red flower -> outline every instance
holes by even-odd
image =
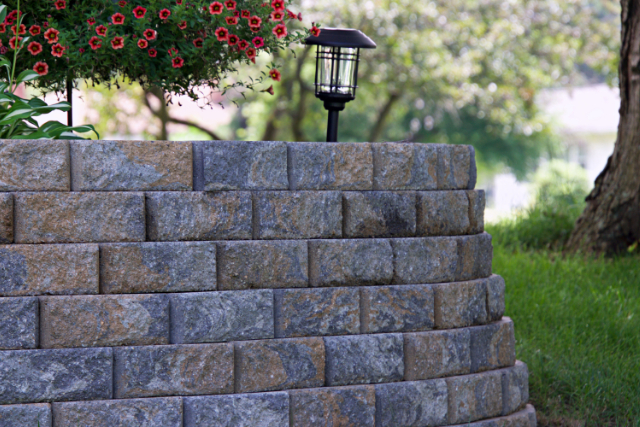
[[[137,43],[138,47],[142,49],[146,49],[147,48],[149,44],[147,40],[143,39],[139,39]]]
[[[51,54],[54,56],[59,58],[62,57],[65,51],[65,47],[64,47],[58,43],[58,44],[53,45],[52,48]]]
[[[42,52],[43,50],[42,46],[40,43],[33,41],[28,46],[27,50],[34,56],[35,56]]]
[[[233,12],[233,16],[237,18],[241,17],[240,11],[236,10]]]
[[[125,17],[124,15],[120,13],[113,14],[111,18],[114,25],[123,25],[124,21],[125,21]]]
[[[0,33],[5,33],[6,31],[6,24],[2,23],[1,25],[0,23]]]
[[[221,14],[223,10],[223,6],[220,2],[216,1],[212,3],[211,3],[209,7],[209,10],[210,14]]]
[[[157,50],[152,48],[153,49],[149,49],[148,52],[150,57],[155,58],[157,55]]]
[[[79,52],[82,54],[83,53],[85,53],[85,49],[83,48],[79,48]]]
[[[256,49],[251,47],[247,49],[245,53],[249,59],[254,60],[257,54]]]
[[[230,16],[225,18],[227,24],[230,25],[237,25],[238,21],[237,17],[233,16]]]
[[[252,26],[257,26],[261,25],[262,21],[263,20],[259,17],[257,16],[253,16],[249,18],[249,25]]]
[[[271,14],[271,19],[274,21],[282,21],[284,17],[284,14],[280,11],[273,11]]]
[[[119,6],[123,8],[126,6],[127,2],[123,0],[120,0],[118,3]]]
[[[100,37],[93,36],[89,41],[90,47],[94,50],[96,50],[102,47],[102,39],[98,38]]]
[[[241,17],[244,18],[248,19],[252,16],[251,15],[249,10],[242,10],[241,13]]]
[[[255,33],[259,33],[261,29],[261,26],[250,26],[250,30]]]
[[[49,68],[47,64],[43,62],[38,62],[34,65],[33,69],[35,72],[41,76],[44,76],[48,74],[48,72]]]
[[[238,47],[240,50],[244,50],[248,48],[251,45],[245,40],[240,40],[238,43]]]
[[[239,37],[233,34],[229,34],[228,38],[227,36],[227,41],[230,46],[236,45],[239,41],[240,40]]]
[[[117,36],[113,38],[111,42],[112,47],[114,50],[121,49],[124,47],[124,38],[120,36]]]
[[[227,40],[229,33],[227,29],[222,27],[220,27],[215,31],[215,35],[217,36],[218,41],[223,41]]]
[[[273,0],[271,4],[272,8],[277,11],[284,11],[285,9],[284,2],[281,0]]]
[[[44,22],[43,24],[43,28],[48,28],[49,24],[48,22]]]
[[[184,61],[181,57],[177,57],[172,59],[172,64],[173,68],[180,68],[184,65]]]
[[[287,14],[289,19],[296,19],[297,17],[297,15],[288,9],[286,9]]]
[[[182,21],[178,26],[181,30],[183,30],[187,28],[187,23],[186,21]]]
[[[252,41],[255,47],[259,49],[260,48],[264,46],[264,41],[262,37],[255,37]]]
[[[278,24],[272,31],[275,36],[279,39],[284,37],[288,35],[287,27],[283,24]]]
[[[23,35],[26,34],[26,26],[23,24],[21,24],[19,30],[19,35]],[[11,27],[11,30],[14,35],[16,35],[17,27],[16,25],[15,25]]]
[[[16,36],[15,36],[10,39],[9,44],[11,48],[12,49],[16,49]],[[18,37],[18,38],[17,42],[20,43],[23,39],[23,37]]]
[[[168,19],[171,14],[171,11],[165,8],[159,12],[159,17],[164,20]]]
[[[201,38],[197,38],[193,41],[193,45],[197,48],[202,48],[203,46],[203,39]]]
[[[179,52],[179,50],[177,48],[173,47],[169,49],[168,52],[171,57],[178,54]]]
[[[87,23],[91,26],[93,26],[96,22],[95,18],[91,17],[87,20]]]
[[[176,0],[176,5],[183,5],[183,0]]]
[[[269,73],[269,75],[272,79],[276,81],[280,81],[281,79],[281,73],[276,69],[272,69]]]
[[[57,10],[67,9],[66,8],[66,0],[56,0],[54,4]]]
[[[309,29],[310,34],[314,36],[315,37],[319,37],[321,30],[317,27],[316,26],[312,26],[310,30]]]
[[[233,0],[226,0],[224,4],[228,10],[235,10],[237,2]]]
[[[137,6],[137,7],[133,9],[133,13],[135,18],[140,19],[144,18],[145,15],[147,11],[147,9],[141,6]]]
[[[146,29],[143,33],[143,34],[146,39],[151,41],[152,40],[156,39],[157,33],[155,30],[150,29]]]
[[[107,27],[103,25],[98,25],[100,26],[96,27],[96,33],[100,36],[105,36],[107,33],[108,28]],[[45,35],[46,37],[46,32]]]
[[[274,95],[274,91],[273,86],[272,84],[268,89],[261,91],[264,92],[271,94],[269,95]]]

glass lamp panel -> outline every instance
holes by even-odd
[[[319,47],[318,54],[318,72],[317,91],[324,93],[331,93],[334,73],[334,62],[333,48],[329,47]]]
[[[337,92],[343,94],[353,94],[354,90],[355,75],[357,55],[357,49],[353,48],[339,48],[339,65],[336,70],[336,74]]]

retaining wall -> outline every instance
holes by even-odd
[[[0,427],[49,426],[241,427],[346,426],[408,427],[413,426],[535,427],[535,412],[528,402],[528,373],[525,364],[516,361],[513,322],[504,316],[504,280],[491,272],[492,238],[483,231],[484,191],[474,190],[476,178],[474,151],[471,147],[405,143],[351,144],[252,142],[0,141]]]

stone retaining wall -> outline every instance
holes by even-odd
[[[253,142],[0,141],[0,427],[134,426],[153,427],[312,427],[316,426],[401,427],[417,426],[536,427],[535,412],[529,404],[527,366],[516,360],[513,322],[504,315],[505,282],[491,271],[491,237],[484,232],[484,192],[476,189],[475,155],[472,147],[405,143],[349,144]]]

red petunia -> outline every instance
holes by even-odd
[[[273,86],[272,84],[268,89],[261,91],[264,92],[271,94],[269,95],[274,95],[274,91]]]
[[[270,16],[273,21],[282,21],[284,17],[284,16],[283,12],[279,11],[273,11]]]
[[[59,31],[53,28],[49,28],[44,34],[45,40],[46,38],[49,44],[53,44],[58,42],[58,39]]]
[[[124,38],[120,36],[115,36],[111,41],[112,48],[115,50],[120,49],[122,49],[124,46]]]
[[[10,45],[11,49],[16,49],[16,36],[15,36],[11,38],[9,42],[9,47]],[[18,37],[18,38],[17,42],[20,43],[22,42],[23,38],[24,37]]]
[[[251,45],[245,40],[240,40],[238,43],[238,48],[241,50],[245,50]]]
[[[49,24],[48,22],[44,22],[43,24],[43,28],[48,28]]]
[[[273,0],[271,4],[272,8],[277,11],[284,11],[285,9],[284,2],[281,0]]]
[[[182,21],[178,26],[181,30],[185,30],[187,27],[187,23],[186,21]]]
[[[53,44],[51,54],[54,56],[59,58],[63,56],[66,49],[61,45],[59,43],[54,45]]]
[[[230,46],[232,46],[236,45],[239,41],[240,40],[239,37],[233,34],[229,34],[227,38],[227,41]]]
[[[227,38],[229,33],[227,29],[222,27],[220,27],[215,31],[215,35],[217,36],[218,41],[225,41]]]
[[[279,39],[284,37],[288,35],[287,27],[283,24],[278,24],[272,31],[275,36]]]
[[[95,25],[96,21],[95,18],[91,17],[85,21],[91,26]]]
[[[85,49],[83,48],[79,48],[79,52],[82,54],[83,53],[85,53]]]
[[[156,39],[157,33],[155,30],[150,29],[146,29],[143,33],[143,34],[146,39],[151,41],[152,40]]]
[[[297,17],[297,15],[295,13],[288,9],[286,9],[286,12],[289,19],[296,19]]]
[[[35,56],[42,52],[43,50],[42,46],[40,43],[33,41],[28,46],[27,50],[34,56]]]
[[[228,10],[235,10],[237,5],[236,1],[232,0],[228,0],[224,2],[225,6]]]
[[[276,81],[280,81],[281,79],[281,73],[276,69],[272,69],[269,73],[269,75],[272,79]]]
[[[249,18],[249,25],[252,26],[257,26],[261,25],[262,21],[263,20],[259,17],[257,16],[253,16]]]
[[[107,33],[108,28],[107,27],[103,25],[98,25],[100,26],[96,27],[96,33],[100,36],[105,36]],[[46,37],[46,34],[45,35]]]
[[[118,3],[119,6],[123,8],[126,6],[127,2],[128,1],[122,0],[120,0]]]
[[[260,48],[264,46],[264,39],[261,37],[255,37],[252,41],[255,47],[259,49]]]
[[[210,14],[221,14],[223,11],[223,6],[221,2],[216,1],[212,3],[211,3],[209,7],[209,10]]]
[[[38,62],[34,65],[33,69],[35,72],[41,76],[44,76],[48,74],[48,72],[49,68],[47,64],[43,62]]]
[[[254,60],[257,54],[256,49],[251,47],[247,49],[246,49],[245,53],[249,59]]]
[[[26,26],[23,24],[21,24],[19,30],[19,34],[17,35],[22,35],[26,34]],[[16,35],[16,31],[18,31],[16,27],[18,27],[15,25],[11,27],[11,30],[14,35]]]
[[[173,47],[168,50],[169,55],[172,57],[175,55],[176,55],[176,57],[179,52],[179,50],[177,48]]]
[[[29,32],[32,36],[36,36],[40,34],[41,32],[41,27],[37,25],[32,25],[29,30]]]
[[[236,10],[233,12],[233,16],[237,18],[240,18],[241,16],[240,11]]]
[[[144,18],[145,15],[147,11],[147,9],[141,6],[137,6],[137,7],[133,9],[133,13],[135,18],[140,19]]]
[[[177,57],[172,59],[172,64],[173,68],[180,68],[184,65],[184,61],[181,57]]]
[[[309,29],[310,34],[314,36],[315,37],[319,37],[321,30],[317,27],[316,26],[312,26],[310,30]]]
[[[54,4],[57,10],[61,10],[66,9],[66,0],[56,0]]]
[[[123,25],[125,20],[125,16],[123,14],[119,13],[115,13],[111,18],[114,25]]]
[[[233,16],[230,16],[225,18],[227,24],[230,25],[237,25],[238,21],[237,17]]]
[[[149,49],[148,52],[150,57],[155,58],[157,55],[157,50],[152,48],[153,49]]]
[[[183,5],[183,0],[176,0],[176,5]]]
[[[197,38],[193,41],[193,45],[197,48],[202,48],[204,42],[202,38]]]
[[[146,49],[147,48],[149,44],[147,40],[143,39],[139,39],[137,43],[138,47],[142,49]]]
[[[250,30],[255,33],[259,33],[261,30],[261,26],[250,26]]]
[[[249,19],[251,16],[251,14],[249,10],[242,10],[241,13],[241,17],[244,18]]]
[[[0,25],[0,33],[6,33],[6,24],[2,23]]]
[[[171,11],[165,8],[159,12],[159,17],[164,20],[168,19],[171,14]]]
[[[102,39],[98,38],[100,37],[93,36],[89,41],[90,47],[94,50],[96,50],[102,47]]]

